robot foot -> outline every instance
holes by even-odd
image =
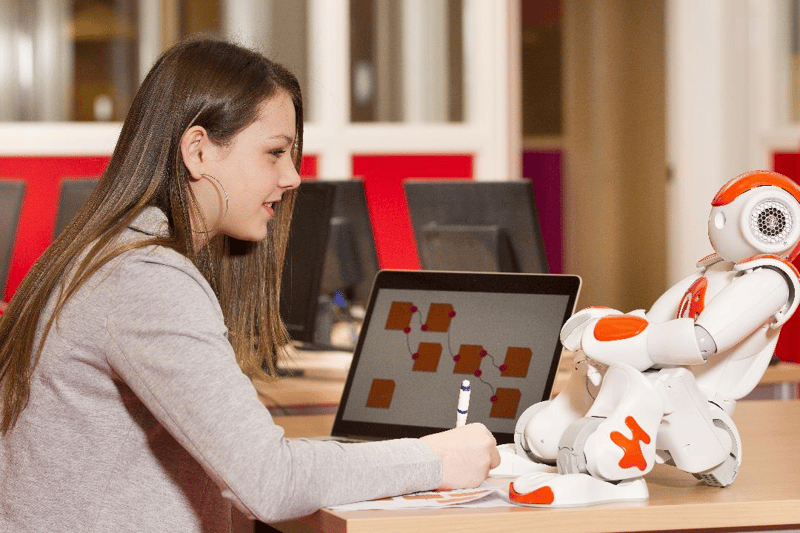
[[[586,474],[563,474],[531,473],[519,477],[509,485],[509,498],[513,503],[530,506],[549,507],[572,507],[592,505],[611,502],[644,501],[648,499],[649,493],[644,477],[612,483],[604,481]]]
[[[734,456],[728,456],[724,462],[717,466],[703,472],[694,473],[693,476],[708,485],[718,487],[725,487],[731,484],[737,476],[740,462]]]
[[[529,458],[527,454],[523,455],[518,452],[514,444],[502,444],[497,446],[501,461],[499,466],[489,471],[489,477],[515,477],[534,472],[541,473],[546,472],[555,473],[557,467],[533,461]]]

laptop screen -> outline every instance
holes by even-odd
[[[416,437],[454,427],[458,394],[463,380],[470,380],[471,388],[468,422],[483,422],[499,442],[512,442],[516,419],[528,406],[548,398],[561,354],[560,328],[573,311],[580,283],[579,277],[566,275],[412,271],[381,271],[377,277],[334,427],[334,435],[367,438]]]

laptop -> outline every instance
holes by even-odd
[[[512,442],[516,420],[528,406],[549,398],[562,350],[559,335],[562,325],[573,313],[581,282],[577,275],[381,270],[376,277],[330,437],[336,440],[364,441],[421,436],[454,428],[460,388],[464,380],[469,380],[471,388],[467,422],[482,422],[493,434],[499,444]]]

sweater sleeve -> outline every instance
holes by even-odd
[[[137,252],[126,258],[101,285],[106,318],[108,364],[164,427],[197,460],[226,496],[247,515],[269,522],[305,515],[325,506],[435,488],[441,481],[441,462],[428,446],[416,439],[357,444],[287,439],[260,402],[250,380],[240,371],[227,336],[221,310],[208,284],[190,262],[176,253],[162,251],[155,253]]]

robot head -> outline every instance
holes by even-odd
[[[800,251],[800,186],[781,174],[768,171],[754,171],[737,176],[722,187],[713,200],[708,226],[710,241],[715,251],[725,260],[738,262],[755,255],[764,254],[776,255],[791,261]]]

